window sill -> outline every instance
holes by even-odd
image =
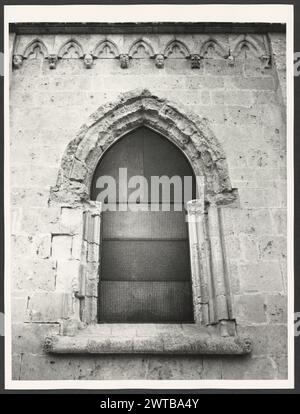
[[[44,343],[45,350],[50,353],[59,354],[179,354],[210,355],[243,355],[251,353],[251,340],[247,338],[241,338],[237,336],[221,336],[217,327],[205,327],[193,324],[102,324],[98,325],[88,326],[86,329],[80,330],[73,336],[58,335],[47,337]]]

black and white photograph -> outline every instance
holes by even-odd
[[[19,389],[86,388],[288,388],[293,386],[293,325],[292,166],[292,67],[286,64],[292,59],[293,11],[291,6],[241,6],[232,14],[232,6],[164,6],[119,6],[114,10],[107,6],[66,6],[59,11],[54,6],[6,7],[6,97],[5,162],[6,266],[5,271],[6,387]]]

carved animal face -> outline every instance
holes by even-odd
[[[201,60],[200,56],[196,54],[192,55],[191,56],[191,68],[194,69],[198,69],[200,68],[200,64]]]

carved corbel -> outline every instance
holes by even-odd
[[[261,58],[259,58],[262,64],[262,69],[269,69],[271,66],[271,56],[268,54],[264,54],[259,57]]]
[[[232,55],[230,50],[229,49],[229,54],[226,59],[228,66],[234,66],[235,62],[235,57]]]
[[[14,54],[16,55],[13,55],[13,67],[17,69],[18,69],[22,66],[23,62],[23,56],[18,54]]]
[[[202,59],[200,55],[198,54],[191,54],[189,58],[190,58],[191,62],[191,69],[200,69],[201,65],[201,59]]]
[[[50,54],[47,58],[48,60],[50,70],[51,69],[56,69],[57,64],[58,60],[58,56],[55,54]]]
[[[165,58],[166,57],[162,54],[156,54],[154,58],[155,60],[155,66],[160,69],[163,68],[164,68]]]
[[[83,60],[84,64],[87,69],[91,69],[93,65],[94,58],[92,54],[90,53],[88,53],[84,55]]]
[[[120,63],[120,67],[123,69],[127,69],[129,66],[129,62],[130,56],[127,54],[120,54],[119,57]]]

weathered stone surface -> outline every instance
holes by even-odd
[[[44,293],[34,292],[28,299],[28,320],[38,322],[59,322],[61,318],[66,318],[70,315],[71,309],[71,293],[51,292]]]
[[[238,295],[240,296],[234,295],[234,303],[236,319],[238,324],[244,324],[244,323],[248,324],[265,323],[267,319],[265,308],[265,297],[262,295]]]
[[[56,272],[56,263],[55,261],[36,259],[32,260],[24,259],[23,258],[22,263],[14,262],[12,265],[13,289],[20,289],[24,291],[32,292],[36,290],[40,290],[53,291],[55,286]]]
[[[262,358],[253,358],[249,357],[242,360],[238,358],[236,359],[229,358],[222,361],[222,379],[242,379],[263,380],[274,379],[276,376],[276,369],[273,362],[271,358],[266,357]]]
[[[249,37],[257,49],[252,58],[245,54],[236,55],[232,65],[219,50],[206,50],[198,70],[192,70],[190,59],[165,57],[163,68],[157,68],[151,58],[130,59],[128,69],[122,70],[118,59],[96,58],[88,71],[80,58],[60,59],[55,69],[50,71],[48,59],[23,59],[21,67],[13,69],[11,79],[11,105],[10,148],[13,219],[11,248],[13,259],[12,271],[14,338],[13,375],[15,379],[199,379],[261,379],[286,378],[286,255],[286,190],[285,87],[285,35],[272,33],[270,37],[272,53],[272,68],[264,68],[258,55],[269,42],[261,35]],[[199,175],[206,174],[209,192],[219,192],[220,197],[233,203],[224,211],[222,223],[228,259],[228,278],[235,301],[234,314],[239,335],[253,338],[253,357],[178,356],[104,355],[43,356],[42,337],[56,334],[61,319],[72,315],[78,303],[69,296],[78,279],[78,263],[82,257],[82,207],[88,204],[91,173],[105,150],[121,135],[143,124],[166,136],[184,151]],[[98,325],[98,336],[112,338],[119,353],[123,336],[128,347],[138,351],[149,348],[160,352],[163,344],[155,337],[164,338],[170,353],[176,347],[186,351],[193,349],[193,326],[184,325],[179,329],[155,325],[112,327]],[[98,246],[96,242],[88,251],[88,264],[83,268],[87,279],[84,319],[96,321],[97,311]],[[199,52],[206,35],[181,35],[191,55]],[[133,41],[132,35],[113,35],[119,53],[128,54]],[[162,53],[169,39],[168,35],[157,36],[149,33],[149,40],[155,53]],[[238,36],[214,35],[226,50],[234,52]],[[43,35],[48,51],[55,45],[55,55],[66,40],[59,36]],[[85,52],[97,46],[95,36],[78,35],[78,40]],[[14,53],[22,56],[28,43],[28,36],[19,36]],[[218,301],[223,307],[226,297],[220,295]],[[231,186],[238,189],[235,197],[231,191]],[[98,346],[94,341],[89,348],[96,350]]]
[[[266,314],[268,319],[270,323],[279,323],[283,324],[287,323],[287,297],[283,295],[267,295],[266,297],[265,306]]]
[[[62,260],[71,259],[72,239],[72,235],[56,234],[52,236],[52,243],[51,256],[52,258],[57,260],[61,259]]]
[[[12,325],[13,347],[12,352],[16,354],[35,354],[39,355],[44,354],[44,350],[43,343],[45,336],[50,335],[54,335],[59,333],[59,324],[43,323],[16,323]]]

